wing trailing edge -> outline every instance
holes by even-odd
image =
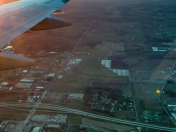
[[[44,19],[44,20],[37,24],[29,30],[42,30],[53,29],[63,27],[70,26],[73,24],[71,22],[63,19],[52,16],[50,16]]]
[[[27,66],[31,66],[35,64],[35,60],[31,59],[18,55],[5,51],[2,50],[0,53],[0,71],[12,69],[19,68]]]

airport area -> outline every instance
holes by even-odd
[[[9,132],[18,132],[22,131],[27,132],[92,132],[152,132],[169,131],[174,132],[176,124],[176,93],[175,89],[176,85],[176,43],[175,39],[176,33],[175,9],[176,1],[168,0],[174,3],[172,4],[163,0],[157,1],[143,1],[135,0],[132,2],[128,0],[123,1],[119,0],[102,1],[84,0],[86,1],[72,0],[62,7],[62,11],[51,15],[72,21],[73,26],[43,31],[29,31],[23,34],[3,47],[3,50],[36,60],[36,65],[10,70],[0,72],[0,111],[0,131]],[[166,8],[168,12],[164,13],[162,8]]]

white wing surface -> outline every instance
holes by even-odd
[[[17,37],[25,32],[30,29],[35,30],[43,30],[61,27],[68,26],[72,24],[70,22],[59,18],[49,16],[53,13],[69,1],[70,0],[22,0],[20,1],[11,3],[0,6],[0,48],[1,48],[8,43]],[[1,51],[0,56],[0,70],[5,70],[15,68],[32,65],[36,62],[35,61],[27,58],[21,57],[17,55],[3,51]]]
[[[51,14],[56,11],[70,0],[23,0],[21,1],[20,1],[4,5],[0,6],[0,47],[2,47],[14,39],[28,30],[43,20]]]

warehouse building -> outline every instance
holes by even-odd
[[[34,84],[32,83],[19,83],[14,87],[19,88],[28,88],[26,89],[32,88],[30,87]]]
[[[68,97],[68,99],[82,99],[84,96],[84,94],[82,94],[70,93]]]
[[[102,60],[102,63],[101,64],[107,68],[111,70],[119,76],[129,76],[129,70],[125,69],[119,69],[121,68],[117,69],[111,69],[111,65],[112,61],[110,60]]]
[[[119,75],[117,76],[129,76],[129,70],[119,69],[112,69],[113,72],[117,74]]]
[[[111,60],[102,60],[102,63],[101,64],[106,67],[106,68],[111,69]]]

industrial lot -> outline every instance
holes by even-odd
[[[74,23],[71,27],[62,28],[44,31],[30,32],[25,33],[6,45],[3,49],[35,60],[36,64],[33,66],[9,70],[0,72],[0,108],[2,112],[0,114],[1,131],[12,132],[17,132],[21,131],[30,132],[53,132],[57,131],[62,132],[110,132],[114,131],[125,132],[146,132],[175,131],[176,121],[176,95],[175,91],[176,81],[176,50],[175,36],[176,32],[175,9],[176,2],[171,0],[172,4],[163,0],[143,2],[137,0],[133,3],[128,0],[123,1],[119,0],[101,1],[101,3],[91,0],[81,1],[75,0],[70,2],[63,7],[64,12],[52,14],[54,16],[70,20]],[[169,9],[167,13],[163,12],[163,8]]]

